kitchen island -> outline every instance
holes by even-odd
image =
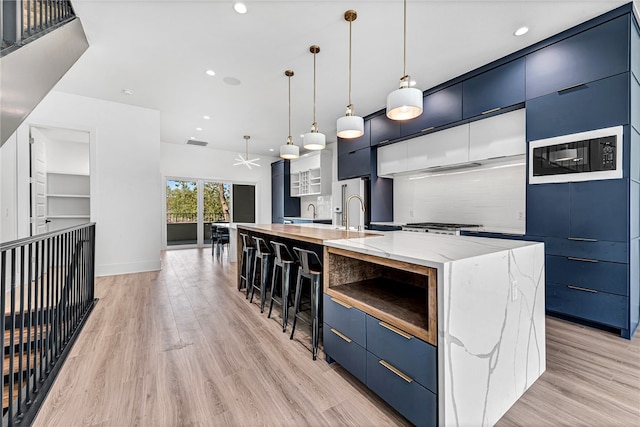
[[[459,236],[435,235],[397,231],[379,237],[346,239],[325,242],[325,304],[324,350],[329,358],[355,368],[356,375],[416,425],[494,425],[545,370],[545,305],[544,247],[541,243]],[[331,336],[334,330],[352,342],[336,340]],[[363,375],[354,367],[366,363],[366,371]],[[355,314],[349,314],[340,308],[346,306],[356,309]],[[360,311],[366,319],[355,325]],[[415,352],[419,357],[407,357],[407,352]],[[341,332],[340,327],[346,328],[353,336]],[[357,335],[364,333],[359,346]]]
[[[324,256],[323,344],[328,363],[336,361],[416,425],[493,425],[545,370],[544,275],[544,247],[541,243],[408,232],[366,233],[305,226],[273,225],[239,226],[239,231],[308,246]]]

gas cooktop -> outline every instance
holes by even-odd
[[[409,223],[405,224],[405,227],[410,228],[432,229],[455,230],[465,228],[478,228],[482,225],[466,224],[447,223],[425,222],[420,223]]]

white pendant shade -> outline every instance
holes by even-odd
[[[338,118],[337,123],[337,136],[341,138],[350,139],[359,137],[364,134],[364,121],[362,117],[358,116],[346,115]]]
[[[303,147],[308,150],[323,150],[326,146],[326,138],[324,134],[317,132],[310,132],[305,134],[304,133]]]
[[[416,88],[406,87],[402,87],[390,93],[387,98],[386,114],[389,119],[394,120],[407,120],[412,119],[421,115],[423,111],[423,95],[422,91]]]
[[[299,148],[297,145],[289,144],[285,144],[280,146],[280,157],[284,159],[295,159],[299,157]]]

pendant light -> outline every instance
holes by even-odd
[[[311,127],[311,131],[305,134],[304,135],[303,145],[305,149],[312,150],[321,150],[325,148],[326,144],[326,140],[325,135],[319,132],[316,120],[316,56],[320,51],[320,47],[316,45],[311,45],[309,50],[313,55],[314,59],[313,100],[313,122]]]
[[[260,160],[259,158],[253,159],[249,159],[248,148],[248,141],[251,137],[248,135],[244,135],[243,137],[245,141],[245,151],[246,157],[243,157],[240,153],[235,160],[237,161],[233,166],[243,165],[247,166],[251,170],[251,166],[261,167],[262,166],[255,162]]]
[[[388,95],[387,100],[386,114],[389,119],[394,120],[407,120],[415,118],[422,114],[423,110],[423,93],[418,89],[411,86],[411,78],[406,72],[406,23],[407,19],[406,4],[406,0],[404,0],[404,41],[403,78],[401,76],[399,88]]]
[[[357,19],[357,13],[353,10],[349,10],[344,13],[344,18],[349,24],[349,51],[348,72],[349,78],[348,85],[349,89],[348,94],[348,104],[345,116],[338,118],[337,123],[337,136],[341,138],[348,139],[356,138],[362,136],[364,133],[364,122],[363,118],[354,114],[354,108],[351,99],[352,92],[351,88],[352,76],[351,78],[352,38],[352,22]]]
[[[280,146],[280,157],[284,159],[295,159],[299,157],[299,147],[293,143],[293,138],[291,135],[291,78],[294,74],[294,71],[290,70],[286,70],[284,75],[288,77],[288,118],[289,122],[288,133],[286,144]]]

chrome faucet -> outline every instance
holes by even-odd
[[[313,207],[313,217],[315,220],[316,216],[316,208],[314,204],[312,203],[310,203],[307,208],[307,211],[309,211],[309,208],[312,207]]]
[[[345,214],[346,218],[346,230],[349,231],[349,202],[354,198],[359,199],[362,212],[365,212],[365,206],[362,197],[356,194],[353,194],[347,198],[346,204],[346,210]],[[362,226],[358,225],[358,231],[361,231],[361,227]]]

